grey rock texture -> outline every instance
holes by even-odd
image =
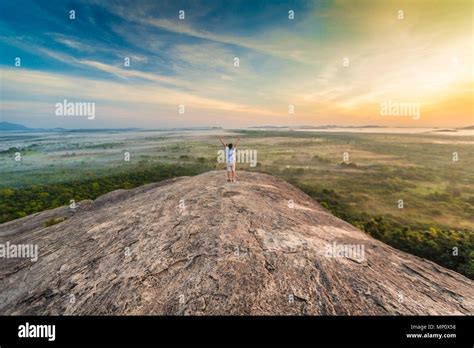
[[[26,259],[0,259],[0,314],[63,315],[105,314],[211,315],[427,315],[472,314],[474,294],[472,280],[429,261],[397,250],[373,239],[351,225],[335,217],[298,189],[280,179],[265,174],[239,172],[238,183],[227,183],[224,171],[214,171],[193,177],[185,177],[144,186],[135,189],[114,191],[95,200],[81,202],[75,210],[64,207],[36,214],[0,225],[0,243],[39,245],[39,258],[37,262]],[[352,254],[328,255],[328,246],[363,246],[363,259]],[[44,222],[51,217],[65,217],[66,221],[44,228]]]

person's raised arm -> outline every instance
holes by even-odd
[[[220,136],[219,139],[222,145],[225,147],[226,145]]]
[[[238,146],[240,142],[240,138],[239,137],[234,147],[237,147]]]

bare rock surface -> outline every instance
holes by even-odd
[[[238,183],[227,183],[224,171],[214,171],[193,177],[184,177],[132,189],[114,191],[95,200],[80,202],[75,210],[63,207],[36,214],[0,225],[0,243],[39,245],[39,257],[36,262],[23,258],[0,259],[0,314],[63,315],[97,314],[243,315],[429,315],[472,314],[474,294],[472,280],[431,262],[397,250],[375,240],[351,225],[335,217],[298,189],[280,179],[265,174],[239,172]],[[356,246],[363,251],[363,259],[349,253],[327,254],[335,246]],[[63,217],[64,221],[49,227],[44,227],[44,222],[52,217]]]

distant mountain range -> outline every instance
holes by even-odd
[[[247,127],[250,129],[284,129],[288,128],[297,129],[317,129],[338,128],[384,128],[384,126],[371,125],[355,126],[348,126],[328,125],[314,126],[310,125],[290,126],[278,126],[268,125],[265,125],[261,126],[257,126]]]
[[[28,132],[93,132],[116,131],[138,131],[136,130],[145,131],[168,131],[205,130],[222,129],[222,127],[196,127],[174,128],[159,128],[153,129],[145,128],[87,128],[69,129],[57,127],[58,128],[30,128],[23,125],[14,123],[6,122],[0,122],[0,132],[5,131]]]
[[[128,131],[137,130],[140,128],[118,128],[96,129],[69,129],[57,127],[55,128],[30,128],[23,125],[14,123],[6,122],[0,122],[0,132],[3,131],[29,132],[87,132],[110,131]]]
[[[57,127],[55,128],[30,128],[20,124],[7,122],[0,122],[0,132],[5,131],[30,132],[89,132],[112,131],[134,131],[138,130],[147,131],[172,131],[195,130],[201,130],[222,129],[222,127],[196,127],[174,128],[158,128],[154,129],[132,128],[107,128],[85,129],[69,129]],[[250,129],[284,129],[288,128],[307,129],[343,128],[384,128],[384,126],[369,125],[361,126],[342,126],[332,125],[312,126],[308,125],[296,126],[279,126],[266,125],[260,126],[247,127]],[[460,130],[469,130],[474,129],[474,125],[472,126],[462,127],[456,128],[452,128],[451,131]],[[439,131],[446,131],[446,129],[441,127]],[[403,128],[402,126],[397,128]]]
[[[22,125],[18,124],[11,123],[7,122],[0,122],[0,131],[19,131],[28,130],[30,129]]]
[[[41,128],[30,128],[23,125],[14,123],[6,122],[0,122],[0,131],[65,131],[68,129],[60,128],[45,129]]]

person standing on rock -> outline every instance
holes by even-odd
[[[236,147],[239,145],[240,139],[239,137],[235,145],[231,144],[233,143],[226,144],[220,136],[219,139],[222,144],[225,148],[226,159],[227,169],[228,182],[235,182],[235,175],[236,169],[235,165],[236,159]]]

